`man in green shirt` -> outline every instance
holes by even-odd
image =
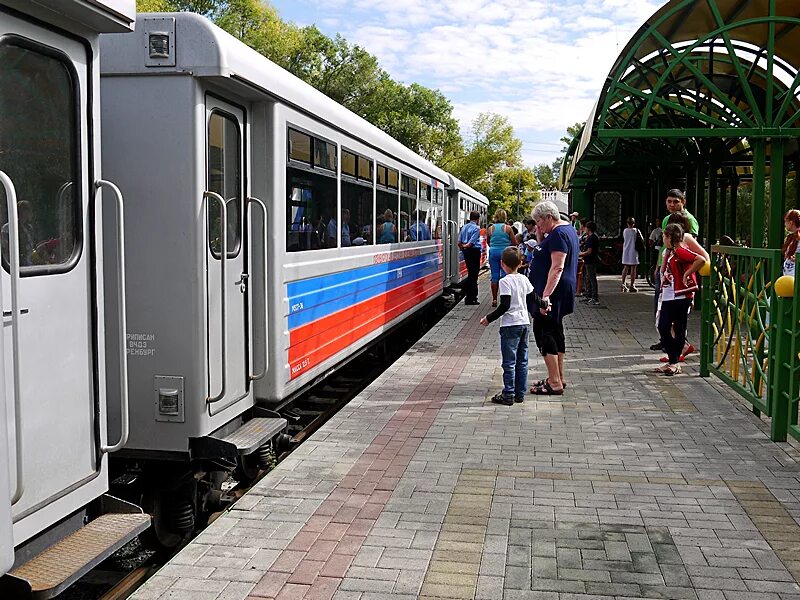
[[[687,218],[690,224],[690,233],[696,237],[699,233],[699,225],[697,219],[685,209],[686,201],[685,193],[678,189],[672,189],[667,192],[665,201],[668,213],[662,220],[662,230],[666,228],[670,214],[683,211]],[[661,280],[661,276],[655,276],[654,315],[657,313],[660,294]],[[662,247],[658,257],[657,264],[660,267],[666,248]],[[661,342],[649,346],[651,350],[662,350]]]

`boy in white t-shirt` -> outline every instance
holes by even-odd
[[[485,326],[489,323],[501,317],[500,338],[504,390],[492,397],[492,402],[509,406],[523,401],[527,388],[528,352],[528,341],[530,325],[529,311],[538,309],[542,302],[535,292],[528,278],[518,273],[517,270],[522,261],[519,253],[516,247],[508,247],[502,252],[501,265],[506,276],[500,280],[499,288],[500,304],[493,312],[481,319],[481,324]]]

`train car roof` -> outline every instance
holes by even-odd
[[[488,198],[467,184],[452,175],[448,175],[450,180],[450,186],[454,189],[466,195],[479,202],[488,206],[489,202]]]
[[[449,181],[448,174],[365,120],[285,70],[201,16],[193,13],[151,13],[138,15],[134,34],[101,36],[101,75],[142,75],[169,72],[188,74],[198,77],[226,78],[243,84],[307,114],[408,165],[431,176],[446,185]],[[174,66],[146,66],[148,42],[145,37],[154,24],[159,24],[151,33],[159,30],[172,31],[171,24],[174,18]]]
[[[130,32],[136,19],[136,0],[1,0],[0,5],[4,5],[47,22],[63,28],[71,28],[76,25],[81,28],[87,28],[96,33]]]

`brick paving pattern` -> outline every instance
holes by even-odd
[[[486,296],[479,308],[460,306],[165,567],[134,595],[135,600],[252,600],[296,598],[350,600],[433,598],[548,600],[600,600],[646,598],[714,600],[800,600],[800,455],[792,445],[770,443],[763,425],[718,381],[697,378],[697,357],[688,359],[683,377],[665,378],[651,373],[659,355],[646,349],[655,339],[650,294],[618,294],[616,280],[601,281],[601,307],[580,307],[567,323],[569,387],[563,397],[529,397],[511,408],[487,402],[498,389],[500,372],[497,325],[483,329],[476,321],[489,310]],[[542,359],[531,355],[531,378],[543,377]],[[697,314],[693,314],[691,337],[697,346]]]

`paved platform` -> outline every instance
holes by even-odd
[[[688,359],[684,376],[668,378],[651,373],[659,354],[646,349],[654,341],[650,294],[619,294],[615,279],[601,280],[601,307],[582,306],[568,321],[568,389],[563,397],[528,397],[513,407],[492,405],[488,400],[500,387],[498,323],[482,328],[478,321],[489,309],[486,295],[479,307],[458,306],[405,355],[169,563],[133,597],[138,600],[241,600],[248,598],[366,600],[428,598],[555,600],[656,598],[714,600],[800,600],[800,456],[793,445],[769,442],[764,426],[718,381],[697,377],[697,357]],[[531,378],[544,376],[542,358],[531,354]]]

